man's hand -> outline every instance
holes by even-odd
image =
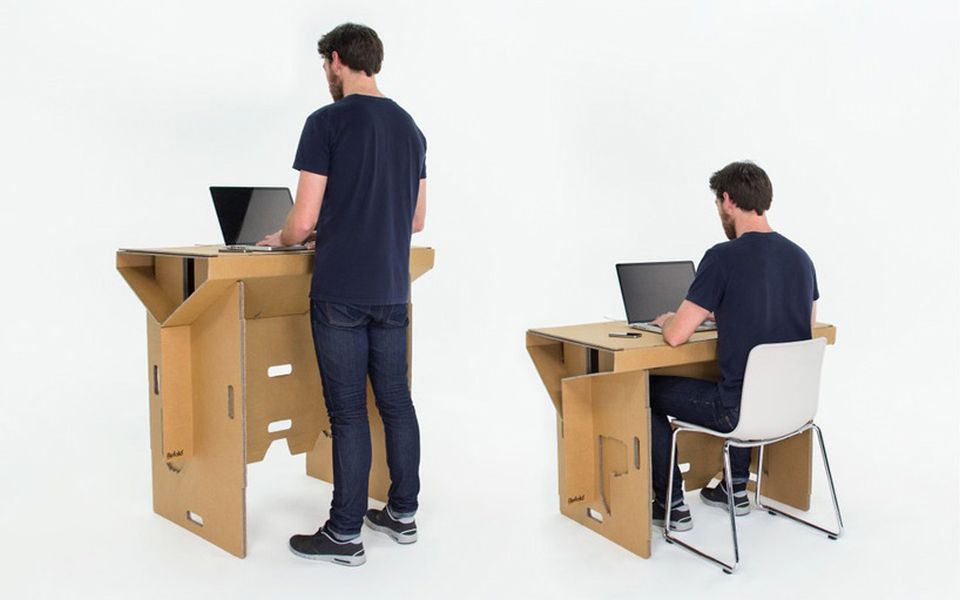
[[[269,234],[256,244],[258,246],[268,246],[275,247],[284,245],[281,240],[281,235],[282,231],[278,231],[274,233]]]
[[[660,324],[664,341],[671,346],[676,346],[686,342],[699,326],[707,317],[710,312],[688,300],[684,300],[681,304],[676,313],[666,313],[658,317],[654,322]]]
[[[673,312],[668,312],[663,314],[662,314],[655,318],[651,323],[652,324],[658,326],[662,328],[668,319],[672,318],[676,314]]]

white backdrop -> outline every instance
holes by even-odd
[[[960,148],[960,10],[954,2],[805,1],[801,2],[372,2],[4,2],[0,6],[0,185],[4,228],[0,444],[3,455],[0,549],[4,585],[18,596],[200,596],[215,590],[241,597],[298,593],[406,593],[427,597],[622,597],[680,591],[733,597],[773,591],[786,597],[874,592],[880,597],[943,597],[958,589],[958,352]],[[415,285],[415,391],[424,443],[421,542],[407,549],[367,536],[368,565],[354,571],[299,561],[285,550],[288,535],[314,529],[325,516],[331,488],[302,476],[302,463],[278,443],[248,476],[249,556],[242,562],[151,514],[143,308],[113,268],[115,249],[218,241],[208,185],[295,185],[292,158],[304,117],[329,99],[315,47],[318,36],[347,19],[373,25],[386,45],[380,88],[411,112],[428,138],[429,205],[426,230],[414,242],[437,247],[436,268]],[[653,559],[644,561],[558,515],[553,410],[523,347],[526,328],[623,317],[613,265],[617,261],[694,258],[723,237],[706,182],[714,170],[739,159],[753,159],[767,170],[774,184],[773,227],[805,247],[818,268],[821,319],[839,326],[837,344],[828,351],[820,412],[849,534],[835,543],[760,514],[743,520],[743,569],[732,579],[655,539]],[[699,528],[721,545],[723,516],[690,499]]]

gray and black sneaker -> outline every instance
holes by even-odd
[[[673,506],[671,510],[671,519],[670,530],[679,532],[688,531],[693,527],[692,517],[689,509],[685,503]],[[652,511],[652,525],[662,528],[665,526],[665,507],[658,501],[654,501]]]
[[[712,488],[705,487],[700,490],[700,498],[707,505],[729,510],[728,499],[725,482],[722,481]],[[746,487],[746,483],[739,484],[733,483],[734,495],[734,511],[736,516],[743,516],[749,514],[751,509]]]
[[[370,528],[376,531],[386,534],[399,544],[411,544],[417,542],[417,526],[415,520],[405,523],[393,518],[388,508],[380,510],[376,509],[371,509],[366,512],[364,519],[365,524]]]
[[[338,540],[322,528],[312,535],[295,535],[290,538],[289,546],[292,553],[302,558],[327,561],[346,566],[360,566],[366,562],[364,549],[359,537],[353,540],[345,542]]]

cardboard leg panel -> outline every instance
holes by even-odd
[[[148,342],[150,365],[150,414],[154,504],[154,511],[238,557],[245,556],[245,513],[244,404],[242,400],[241,351],[241,282],[216,301],[188,328],[192,350],[189,354],[192,377],[194,451],[192,457],[167,460],[163,447],[163,398],[156,384],[156,367],[167,353],[175,349],[164,346],[167,340],[155,319],[148,318]],[[160,378],[168,377],[170,373],[159,373]]]
[[[562,395],[561,385],[564,378],[587,374],[587,362],[588,350],[580,346],[556,341],[528,333],[526,341],[528,352],[545,386],[556,411],[558,471],[558,494],[562,497],[565,478],[565,468],[563,441]],[[561,511],[564,505],[561,497]]]
[[[286,439],[290,454],[305,453],[314,447],[323,423],[330,427],[323,414],[322,390],[311,333],[310,317],[306,314],[245,320],[244,360],[246,377],[246,418],[247,464],[263,460],[270,445],[277,440]]]
[[[723,463],[723,439],[706,434],[691,432],[679,434],[677,461],[680,466],[683,476],[684,491],[690,491],[705,487],[712,479],[722,473]]]
[[[812,433],[808,430],[802,434],[767,446],[764,451],[764,467],[762,488],[763,496],[804,511],[809,510],[812,485]]]
[[[367,387],[367,410],[371,437],[372,459],[368,493],[370,497],[385,503],[390,484],[389,470],[386,463],[385,436],[382,420],[376,406],[372,388],[368,380]],[[332,438],[329,418],[324,407],[321,419],[321,432],[312,449],[307,453],[306,466],[307,475],[334,484],[332,464]]]
[[[185,326],[160,328],[160,353],[159,368],[156,375],[159,386],[161,406],[161,428],[163,455],[168,460],[189,458],[193,455],[194,445],[193,383],[191,357],[191,326]]]
[[[650,524],[649,413],[647,403],[647,371],[617,372],[563,379],[562,386],[563,399],[561,513],[642,557],[650,556]]]

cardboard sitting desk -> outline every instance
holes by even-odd
[[[689,343],[670,348],[659,334],[644,332],[639,339],[611,338],[608,333],[627,331],[624,321],[528,330],[525,345],[557,411],[559,492],[561,513],[642,557],[650,557],[651,502],[650,437],[648,375],[677,375],[714,380],[720,378],[716,360],[716,331],[695,333]],[[765,496],[804,511],[810,509],[812,438],[808,432],[766,447],[763,478]],[[705,486],[722,471],[722,439],[704,434],[688,433],[679,437],[678,461],[684,474],[684,490],[689,491]],[[834,344],[836,329],[831,325],[817,323],[813,334]],[[750,469],[756,473],[756,451]]]
[[[117,251],[116,267],[147,309],[150,423],[154,511],[240,558],[246,555],[246,465],[263,459],[271,442],[285,438],[291,454],[307,453],[306,474],[332,483],[331,437],[312,340],[308,297],[313,267],[313,251],[273,253],[219,253],[217,245],[191,247]],[[368,412],[371,423],[373,459],[370,481],[370,496],[385,502],[390,481],[385,458],[383,426],[368,382]],[[434,249],[413,247],[410,256],[411,282],[433,267]],[[408,357],[411,349],[408,329]]]

